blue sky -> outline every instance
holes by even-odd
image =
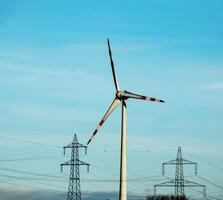
[[[0,108],[0,129],[1,167],[59,175],[59,164],[69,159],[69,155],[62,157],[62,146],[71,142],[75,131],[81,143],[85,144],[113,99],[115,90],[110,67],[106,39],[110,38],[118,78],[122,89],[164,99],[166,103],[162,105],[158,104],[129,100],[127,105],[128,155],[128,175],[131,179],[160,175],[162,162],[175,158],[178,145],[182,147],[186,159],[198,162],[200,175],[219,185],[223,185],[223,145],[223,122],[223,30],[222,26],[223,14],[223,0],[169,1],[161,0],[155,1],[139,0],[108,1],[46,1],[0,0]],[[83,160],[92,164],[89,175],[82,169],[83,182],[81,187],[85,191],[118,191],[118,179],[121,109],[119,108],[112,114],[89,147],[89,156],[81,155]],[[20,182],[12,178],[2,178],[1,188],[13,187],[9,184],[30,185],[34,188],[52,189],[57,190],[59,185],[61,190],[67,191],[67,181],[58,183],[56,187],[28,181]],[[153,190],[152,185],[160,181],[130,181],[127,188],[130,192],[135,188],[136,193],[144,195]],[[207,184],[207,193],[223,198],[223,190],[195,177],[190,177],[194,181]],[[89,180],[106,178],[114,182],[97,182],[93,184]],[[199,193],[188,190],[189,194],[199,197]],[[29,159],[29,160],[5,161],[11,159]],[[63,176],[68,177],[69,168]],[[192,170],[188,169],[188,175],[192,174]],[[174,169],[169,176],[174,176]],[[22,176],[16,172],[14,176]]]

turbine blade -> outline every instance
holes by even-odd
[[[94,131],[92,135],[87,144],[88,145],[95,136],[98,131],[104,123],[109,116],[115,109],[120,103],[120,100],[117,98],[116,97],[110,106],[106,113],[103,117],[96,129]]]
[[[119,85],[117,80],[115,71],[114,66],[114,62],[113,62],[111,49],[109,39],[107,39],[107,40],[109,51],[110,62],[111,64],[113,77],[115,85],[116,91],[119,91],[120,90]]]
[[[127,98],[129,98],[138,99],[148,101],[160,102],[164,103],[166,101],[159,99],[155,98],[141,95],[133,93],[126,91],[124,91],[123,96]]]

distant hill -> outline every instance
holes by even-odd
[[[0,189],[0,194],[1,200],[66,200],[66,192],[44,191],[39,191],[23,190],[19,190],[7,189],[9,190]],[[102,192],[96,192],[92,193],[88,192],[86,192],[82,194],[82,200],[118,200],[118,193],[114,192],[109,192],[106,193]],[[141,197],[134,195],[130,195],[128,198],[128,200],[146,200],[146,197]]]

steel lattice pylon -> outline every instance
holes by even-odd
[[[204,185],[193,182],[192,181],[184,180],[183,165],[191,165],[191,164],[195,166],[195,175],[197,175],[197,164],[198,163],[189,161],[190,160],[183,159],[182,154],[181,147],[178,147],[177,158],[173,160],[163,163],[162,164],[162,174],[165,175],[165,166],[168,165],[176,165],[175,178],[176,179],[172,180],[158,184],[154,185],[154,193],[156,196],[156,188],[159,187],[174,187],[175,189],[175,196],[185,196],[185,192],[184,188],[187,187],[203,187],[203,194],[204,198],[206,195],[206,186]]]
[[[87,171],[89,171],[89,164],[79,160],[79,148],[84,148],[85,150],[85,155],[87,152],[87,147],[79,143],[78,142],[76,134],[75,133],[74,138],[72,143],[68,145],[63,147],[64,151],[64,156],[66,148],[71,148],[71,160],[64,163],[60,165],[61,167],[61,173],[64,165],[69,165],[70,167],[70,177],[68,191],[67,196],[67,200],[81,200],[81,196],[80,179],[80,175],[79,166],[82,165],[87,165]]]
[[[183,165],[183,160],[182,156],[181,147],[180,148],[179,146],[176,160],[176,164],[175,181],[175,195],[178,196],[183,196],[184,194],[184,182]]]

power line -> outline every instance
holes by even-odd
[[[38,160],[54,159],[60,159],[58,158],[62,156],[44,156],[46,157],[42,156],[44,157],[33,157],[21,158],[7,159],[1,159],[0,162],[12,162],[23,161]]]
[[[0,135],[0,138],[8,140],[10,140],[18,142],[26,143],[38,145],[42,145],[42,143],[40,142],[33,141],[29,140],[25,140],[12,137],[11,137]]]
[[[42,188],[43,187],[38,187],[34,186],[21,184],[15,183],[10,182],[1,180],[1,183],[10,184],[8,185],[13,185],[25,188],[29,188],[36,189],[40,190],[40,189],[44,191],[49,191],[58,192],[62,192],[58,190],[57,190]]]
[[[198,175],[196,176],[203,180],[217,187],[222,190],[223,190],[223,187],[214,183],[207,179]]]
[[[200,157],[187,152],[185,153],[203,162],[216,168],[219,169],[223,170],[223,168],[216,165],[211,162],[200,158]]]
[[[0,167],[0,170],[12,172],[25,174],[37,176],[40,177],[38,176],[42,177],[57,178],[61,178],[61,176],[49,175],[50,174],[40,173],[36,173],[27,171],[19,170],[12,169],[3,167]]]
[[[31,182],[36,183],[43,185],[51,186],[60,188],[62,187],[57,185],[45,183],[37,181],[31,180],[27,180],[26,178],[18,177],[6,174],[0,174],[0,176],[4,177],[11,178],[19,180]]]

